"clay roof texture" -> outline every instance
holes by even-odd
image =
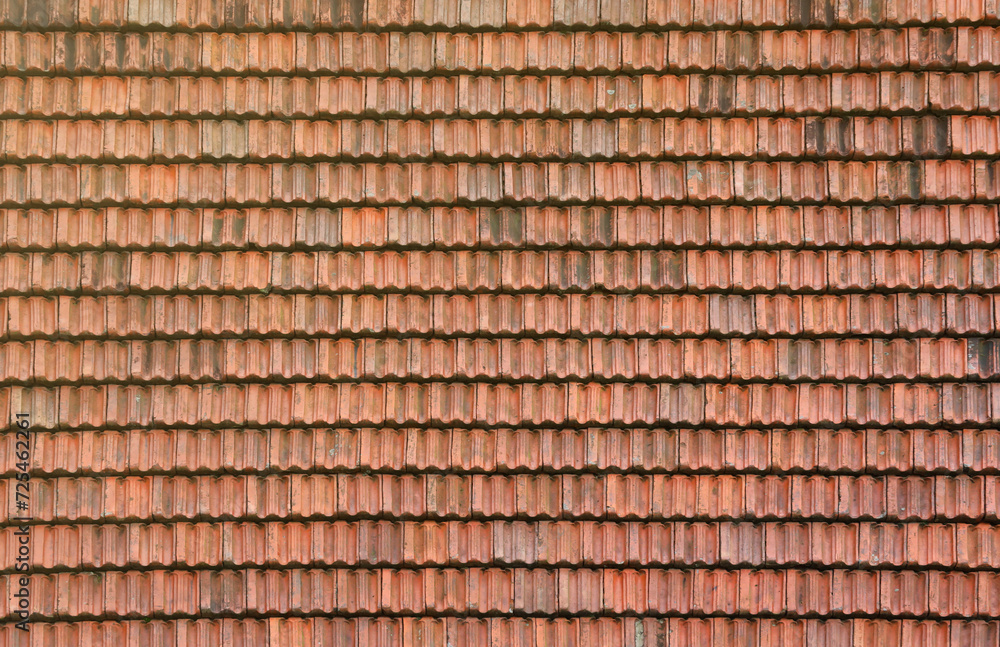
[[[3,0],[0,17],[0,500],[0,646],[642,647],[1000,645],[1000,5],[982,0]],[[28,572],[23,575],[18,479],[30,476]],[[16,628],[21,575],[30,584],[29,634]],[[25,413],[31,429],[28,460],[14,432]]]

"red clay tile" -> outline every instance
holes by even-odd
[[[842,71],[856,68],[859,64],[859,43],[864,41],[863,31],[840,31],[811,30],[807,32],[809,40],[809,68],[814,71]],[[859,3],[849,3],[855,6]]]
[[[997,519],[996,386],[997,267],[993,121],[987,114],[998,101],[991,7],[946,3],[686,3],[379,2],[116,6],[97,3],[5,10],[4,197],[23,206],[0,213],[7,274],[0,303],[0,369],[15,386],[0,390],[0,410],[34,414],[38,518],[63,523],[37,540],[42,598],[34,642],[259,643],[285,632],[298,642],[649,644],[672,632],[674,642],[995,642],[988,592],[996,542],[985,522]],[[227,618],[248,612],[268,614],[266,621]]]
[[[801,119],[760,117],[757,121],[758,141],[758,153],[770,158],[794,157],[801,156],[804,150],[804,123]]]

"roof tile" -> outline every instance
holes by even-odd
[[[200,2],[7,8],[5,43],[2,242],[8,274],[0,304],[0,409],[32,413],[38,511],[39,533],[37,641],[81,644],[95,636],[140,644],[197,635],[219,642],[257,645],[285,632],[300,642],[553,642],[647,643],[670,630],[680,641],[981,642],[997,635],[988,618],[997,495],[994,445],[997,302],[993,153],[994,57],[990,8],[868,3],[575,3],[340,2],[321,7],[253,1],[210,6]],[[654,612],[670,619],[561,617]],[[233,613],[268,614],[267,620],[217,619]],[[685,617],[740,611],[735,620]]]

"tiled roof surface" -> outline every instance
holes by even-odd
[[[4,0],[0,5],[0,450],[0,633],[0,646],[29,645],[16,620],[15,414],[31,415],[31,646],[561,647],[1000,646],[1000,76],[1000,4],[992,0]]]

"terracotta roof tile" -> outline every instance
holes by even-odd
[[[32,479],[30,567],[32,644],[376,644],[381,645],[996,644],[1000,441],[1000,346],[991,337],[1000,325],[997,194],[997,11],[988,3],[874,2],[392,1],[87,2],[0,6],[0,204],[0,419],[31,413],[31,458],[23,461],[13,433],[0,440],[0,495],[13,502],[13,482],[27,461]],[[15,587],[16,525],[10,505],[0,513],[4,587]],[[3,601],[0,616],[15,620],[13,602]]]

